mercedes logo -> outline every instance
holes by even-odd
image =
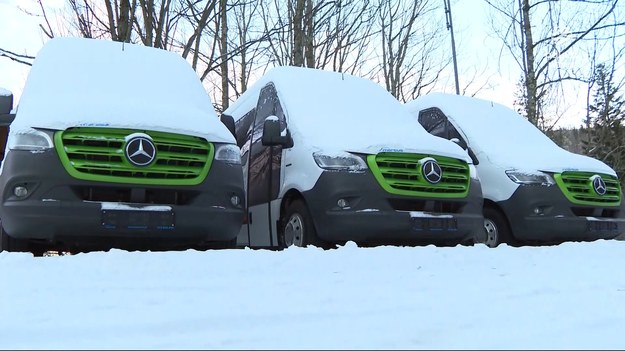
[[[441,181],[442,177],[442,170],[438,163],[434,160],[428,160],[422,164],[422,171],[425,178],[429,183],[435,184]]]
[[[601,176],[597,175],[593,177],[592,178],[592,185],[594,190],[597,194],[601,196],[606,194],[605,193],[607,192],[606,185],[604,181]]]
[[[125,155],[129,162],[135,166],[142,167],[150,165],[156,159],[156,148],[150,137],[146,134],[137,134],[128,139],[125,149]]]

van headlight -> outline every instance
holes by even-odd
[[[552,177],[548,174],[541,172],[537,171],[533,172],[511,171],[506,171],[507,176],[514,182],[518,184],[529,185],[542,185],[549,186],[555,184],[555,182]]]
[[[215,152],[215,160],[217,160],[232,164],[236,164],[241,165],[241,152],[240,148],[236,145],[232,144],[226,144],[218,146]]]
[[[45,131],[28,128],[30,129],[21,130],[11,134],[8,144],[10,150],[38,151],[42,151],[53,148],[52,131]]]
[[[320,152],[315,152],[313,155],[314,160],[320,168],[328,170],[347,171],[362,171],[368,168],[364,160],[357,156],[347,152],[336,152],[332,153]]]

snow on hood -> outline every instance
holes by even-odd
[[[520,115],[511,109],[495,102],[470,97],[439,93],[430,93],[406,104],[414,119],[418,118],[419,111],[432,107],[437,107],[455,123],[465,134],[471,147],[479,158],[487,157],[492,162],[504,168],[533,171],[537,170],[551,172],[574,171],[586,171],[610,174],[616,176],[615,171],[603,162],[590,157],[570,152],[560,147],[541,131]]]
[[[328,151],[346,151],[373,154],[384,151],[411,152],[452,157],[471,162],[465,151],[453,142],[429,134],[421,126],[405,109],[403,105],[381,86],[372,81],[346,74],[315,69],[295,67],[275,67],[270,70],[233,104],[225,113],[239,118],[244,114],[232,112],[238,109],[250,110],[256,103],[255,99],[259,90],[272,81],[278,92],[278,97],[284,107],[290,131],[295,140],[305,140],[306,144],[314,149]]]
[[[77,126],[117,127],[180,133],[203,137],[210,141],[234,143],[234,137],[218,119],[211,101],[196,74],[185,60],[175,53],[143,46],[102,40],[78,38],[56,38],[47,42],[38,54],[29,73],[11,130],[15,132],[33,127],[60,130]]]

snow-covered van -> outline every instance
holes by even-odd
[[[346,74],[306,68],[277,67],[270,70],[223,113],[235,119],[237,143],[240,147],[247,194],[247,218],[238,239],[240,245],[255,247],[319,246],[326,247],[351,241],[364,245],[383,243],[458,243],[484,239],[473,236],[483,236],[482,195],[471,160],[461,148],[452,142],[428,134],[392,95],[374,82]]]
[[[244,213],[244,190],[239,151],[233,133],[234,121],[219,121],[211,101],[191,66],[177,54],[158,49],[124,43],[82,38],[56,38],[47,42],[37,55],[26,82],[10,129],[0,176],[0,214],[3,250],[40,252],[48,250],[79,251],[113,248],[148,250],[223,247],[234,246]]]
[[[454,139],[473,155],[484,194],[484,211],[487,245],[494,247],[503,242],[514,245],[537,243],[557,243],[565,241],[590,241],[600,239],[610,239],[625,231],[625,206],[618,178],[614,170],[599,160],[564,150],[524,118],[511,109],[496,103],[476,98],[438,93],[432,93],[405,104],[413,115],[431,134],[450,139]]]

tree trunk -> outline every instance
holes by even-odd
[[[228,41],[227,4],[227,0],[220,0],[220,10],[221,30],[220,37],[221,59],[221,75],[222,97],[222,111],[228,108],[229,104],[229,96],[228,63],[227,55],[228,51]]]
[[[305,35],[303,25],[303,21],[305,6],[305,0],[296,0],[296,4],[293,19],[293,65],[303,67],[304,65],[304,55],[303,57]]]
[[[315,68],[314,41],[314,14],[312,0],[306,0],[306,6],[304,19],[305,35],[304,46],[304,50],[306,62],[306,66],[310,68]]]
[[[120,0],[120,16],[118,20],[118,34],[117,39],[118,41],[129,42],[131,26],[130,27],[131,11],[130,0]]]
[[[527,99],[525,108],[527,117],[530,122],[535,125],[538,125],[539,115],[538,117],[537,83],[535,69],[534,45],[530,20],[530,5],[529,0],[523,0],[522,11],[522,16],[523,34],[525,39],[526,63],[525,82],[526,97]]]

